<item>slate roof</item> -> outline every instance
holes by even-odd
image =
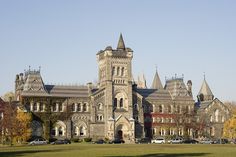
[[[136,89],[136,92],[143,96],[145,99],[156,100],[171,100],[171,97],[168,91],[166,90],[149,89]]]
[[[209,96],[213,96],[213,94],[208,84],[205,79],[206,78],[204,78],[201,88],[198,94],[199,96],[201,94]]]
[[[159,76],[157,71],[156,71],[153,81],[151,88],[154,89],[163,89],[163,85],[162,84]]]

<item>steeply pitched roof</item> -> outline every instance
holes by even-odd
[[[27,78],[25,83],[24,86],[23,90],[22,95],[24,95],[28,93],[30,93],[34,95],[47,96],[48,94],[45,88],[43,81],[41,77],[41,75],[39,71],[29,71],[27,72],[26,73],[26,78]]]
[[[163,89],[163,86],[160,79],[157,71],[156,71],[153,81],[151,88],[154,89]]]
[[[203,94],[204,95],[209,96],[213,96],[213,94],[208,84],[205,79],[206,78],[204,78],[201,88],[198,94],[199,95]]]
[[[124,41],[121,33],[120,35],[117,47],[117,49],[125,50],[125,46]]]

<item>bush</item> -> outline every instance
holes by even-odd
[[[82,140],[78,138],[72,138],[71,141],[75,143],[79,143],[83,141]]]
[[[49,142],[52,143],[50,142],[54,142],[58,139],[54,138],[49,138]]]
[[[92,140],[92,138],[84,138],[84,141],[87,142],[91,142]]]

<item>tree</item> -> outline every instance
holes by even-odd
[[[27,141],[30,137],[32,132],[31,125],[32,119],[32,115],[31,113],[23,112],[22,110],[18,110],[17,113],[16,119],[18,123],[17,125],[18,129],[15,131],[17,131],[16,134],[16,138],[15,136],[16,141],[22,143],[20,142],[24,142]]]
[[[11,91],[6,93],[1,97],[5,102],[9,102],[11,100],[15,100],[15,94]]]
[[[234,139],[236,138],[236,114],[234,114],[231,118],[224,123],[223,134],[223,136],[227,138]]]

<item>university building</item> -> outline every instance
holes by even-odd
[[[221,137],[223,125],[224,121],[229,118],[229,110],[224,104],[214,97],[205,79],[198,95],[199,102],[195,103],[192,94],[192,83],[189,79],[185,85],[183,77],[176,77],[166,80],[164,87],[156,70],[151,88],[147,88],[144,76],[140,77],[137,81],[134,81],[132,75],[132,66],[133,50],[125,46],[122,35],[120,36],[116,50],[109,46],[97,53],[98,69],[98,85],[90,83],[84,86],[45,85],[39,70],[29,70],[24,73],[16,74],[15,87],[15,91],[16,97],[28,112],[32,112],[33,116],[32,129],[33,129],[32,136],[41,136],[47,138],[51,137],[58,138],[81,138],[90,137],[94,139],[103,138],[112,139],[117,138],[121,138],[127,142],[133,142],[136,138],[149,137],[151,138],[161,136],[184,136],[197,137],[205,133],[214,138]],[[198,127],[199,124],[204,125],[204,128]],[[205,116],[204,122],[200,118]]]

